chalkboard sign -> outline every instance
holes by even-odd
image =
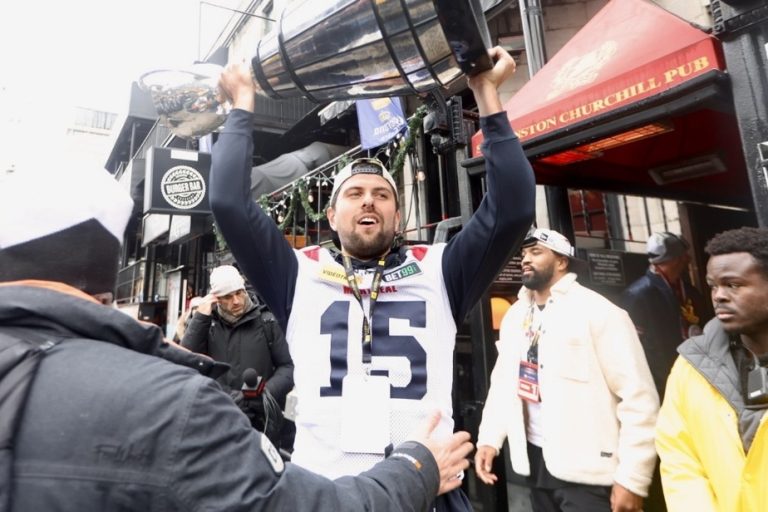
[[[511,258],[497,276],[493,284],[507,285],[512,284],[522,284],[521,256],[516,256]]]
[[[587,254],[587,258],[589,269],[590,281],[594,284],[598,285],[619,286],[623,287],[627,285],[623,263],[623,253],[618,251],[600,250],[590,250]]]

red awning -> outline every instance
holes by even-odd
[[[611,0],[528,82],[504,105],[510,121],[524,145],[548,134],[619,109],[670,90],[713,70],[725,70],[717,40],[694,26],[646,0]],[[472,137],[473,155],[478,156],[483,133],[479,132]]]

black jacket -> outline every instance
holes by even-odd
[[[622,294],[618,305],[628,312],[638,332],[660,399],[664,396],[666,381],[677,356],[677,348],[685,339],[682,334],[680,304],[672,289],[666,283],[662,277],[648,269],[645,274],[630,285]],[[712,315],[711,311],[702,295],[689,283],[683,281],[686,296],[691,299],[694,310],[699,319],[698,326],[704,326]]]
[[[274,447],[249,424],[246,418],[215,382],[188,366],[215,373],[217,365],[197,355],[165,345],[159,327],[142,324],[115,309],[92,302],[68,287],[69,293],[30,285],[0,285],[0,328],[63,340],[45,354],[35,377],[14,444],[2,447],[4,456],[12,449],[11,512],[48,511],[96,512],[111,511],[331,511],[335,512],[425,510],[439,488],[438,470],[430,453],[419,443],[404,443],[392,456],[358,478],[344,477],[333,482],[288,463],[284,467]],[[8,492],[9,481],[2,481],[0,492]]]
[[[196,352],[206,354],[215,360],[227,363],[231,366],[228,372],[217,380],[228,391],[241,389],[243,382],[243,372],[248,368],[252,368],[267,380],[266,388],[283,408],[287,394],[293,387],[293,371],[294,367],[284,335],[272,314],[255,305],[232,325],[223,320],[215,309],[210,316],[197,311],[194,315],[181,341],[182,346]]]

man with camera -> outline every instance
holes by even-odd
[[[661,474],[666,502],[670,511],[686,510],[744,512],[768,509],[768,363],[768,229],[743,227],[718,234],[709,241],[704,250],[711,256],[707,265],[707,278],[716,317],[706,324],[703,335],[690,338],[678,348],[679,356],[672,369],[657,424],[656,446],[661,460]]]
[[[246,291],[244,279],[234,266],[223,265],[213,269],[210,276],[211,291],[201,302],[182,339],[182,345],[194,352],[206,354],[216,360],[229,364],[231,369],[217,379],[220,385],[231,394],[238,405],[249,418],[254,428],[265,433],[274,444],[278,446],[286,396],[293,386],[293,364],[285,338],[273,315],[262,306]]]

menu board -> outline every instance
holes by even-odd
[[[594,284],[616,286],[625,286],[626,284],[622,253],[617,251],[599,250],[601,251],[590,250],[587,254],[587,259],[589,267],[590,280]]]
[[[493,284],[502,284],[506,285],[511,284],[522,284],[521,256],[516,256],[511,258],[497,276]]]

